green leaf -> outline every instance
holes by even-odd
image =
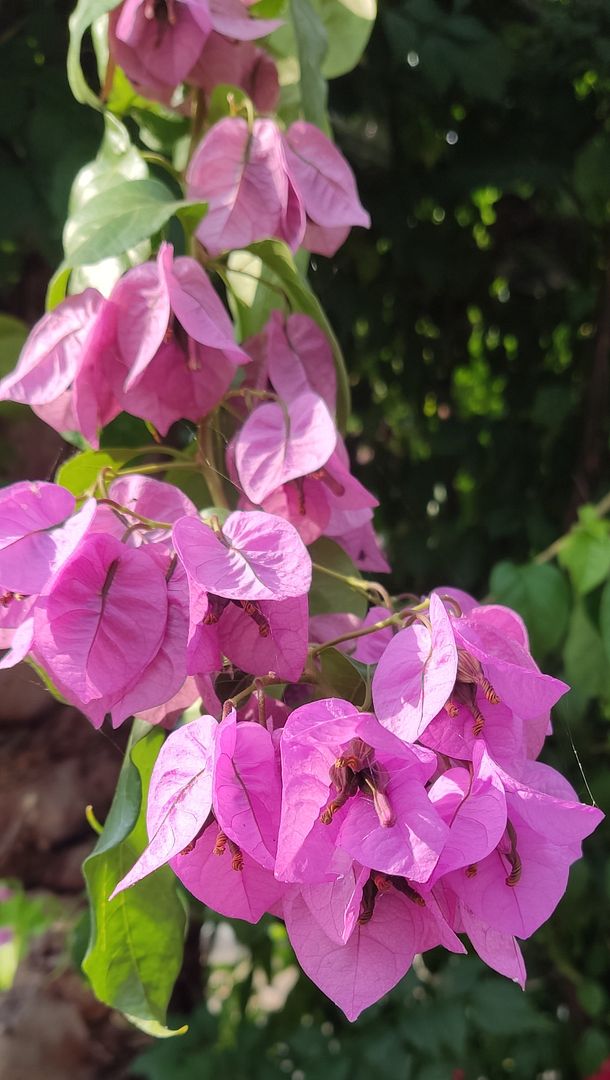
[[[328,49],[328,42],[324,26],[318,14],[309,0],[291,0],[290,10],[295,34],[300,73],[299,77],[301,102],[304,118],[329,134],[329,125],[326,106],[327,100],[327,84],[322,72],[322,65]]]
[[[122,254],[153,235],[179,210],[198,205],[203,213],[206,205],[195,200],[176,199],[164,184],[152,177],[126,181],[116,184],[94,196],[79,209],[72,218],[70,231],[64,237],[66,254],[65,265],[78,266],[96,263],[103,259]]]
[[[608,208],[610,197],[610,147],[605,133],[594,136],[579,152],[574,163],[573,180],[574,188],[582,204],[586,216],[595,226],[604,225],[608,220]]]
[[[540,565],[531,563],[519,566],[509,561],[498,563],[492,570],[490,581],[490,592],[497,601],[515,609],[523,618],[529,631],[533,653],[543,656],[557,647],[561,642],[566,632],[570,611],[570,590],[562,573],[556,567],[549,564]]]
[[[364,619],[368,606],[367,597],[361,589],[352,586],[341,578],[348,578],[363,581],[362,577],[349,557],[337,543],[327,537],[321,537],[309,549],[313,563],[325,568],[330,574],[314,567],[311,590],[309,596],[311,614],[319,614],[343,612],[351,612]]]
[[[48,285],[45,300],[45,308],[46,312],[52,311],[56,307],[66,298],[68,286],[72,272],[71,268],[61,265],[56,271],[51,278]]]
[[[89,450],[76,454],[65,462],[58,470],[55,477],[55,482],[63,486],[77,496],[81,496],[93,488],[101,471],[105,469],[117,470],[133,456],[133,450],[119,448],[99,451]]]
[[[579,513],[580,523],[572,529],[559,551],[558,560],[568,571],[577,592],[583,595],[595,588],[607,577],[610,570],[610,537],[608,521],[598,519],[590,507],[582,507]]]
[[[166,1039],[184,1035],[189,1029],[186,1024],[176,1029],[171,1029],[167,1027],[155,1020],[143,1020],[138,1017],[129,1014],[125,1014],[127,1019],[137,1028],[152,1037],[159,1039]]]
[[[13,316],[0,313],[0,376],[4,376],[14,368],[22,348],[28,335],[28,327],[23,321]]]
[[[162,867],[109,902],[107,898],[147,844],[145,805],[151,773],[164,737],[162,731],[154,729],[138,739],[141,729],[136,728],[127,753],[111,809],[103,832],[91,855],[85,861],[84,870],[92,917],[90,943],[82,966],[97,997],[106,1004],[121,1011],[140,1026],[161,1025],[164,1029],[168,1001],[181,965],[185,930],[185,909],[177,891],[176,880],[169,867]]]
[[[579,603],[572,612],[568,634],[564,648],[565,677],[567,682],[579,691],[587,699],[603,695],[607,692],[609,681],[608,661],[601,636],[591,621],[583,604]]]
[[[227,117],[239,112],[243,112],[249,115],[254,115],[255,110],[252,102],[243,89],[232,84],[221,83],[215,86],[209,97],[207,112],[207,123],[214,124]]]
[[[322,74],[328,79],[338,77],[352,70],[358,63],[366,47],[374,25],[376,14],[376,0],[311,0],[312,5],[319,15],[326,33],[328,46],[322,65]]]
[[[604,587],[601,594],[599,612],[599,621],[601,636],[608,661],[610,664],[610,580]]]
[[[270,311],[277,308],[308,314],[326,334],[331,344],[337,373],[337,424],[343,432],[350,413],[350,390],[345,364],[341,349],[328,320],[317,298],[304,278],[299,272],[289,248],[280,240],[265,240],[251,245],[246,251],[232,252],[228,259],[226,277],[230,305],[237,323],[241,340],[259,331],[268,319]]]
[[[335,696],[351,702],[360,708],[365,703],[367,692],[367,681],[363,676],[361,669],[347,656],[335,648],[330,648],[323,651],[319,656],[321,682],[316,688],[316,697],[323,698]]]
[[[514,984],[490,978],[484,978],[477,985],[472,996],[473,1018],[478,1028],[493,1035],[515,1035],[544,1026],[545,1020],[535,1013],[529,997],[521,992]]]
[[[93,92],[85,79],[81,64],[81,50],[83,38],[86,32],[95,20],[118,6],[119,0],[79,0],[69,20],[69,32],[70,36],[67,60],[67,71],[69,84],[76,99],[81,102],[88,104],[99,110],[103,109],[103,104],[98,95]]]

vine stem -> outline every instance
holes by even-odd
[[[561,536],[545,549],[533,558],[533,563],[540,565],[549,562],[556,557],[567,540],[571,533],[567,532]],[[596,516],[600,518],[610,512],[610,491],[594,506]]]
[[[314,658],[324,651],[339,644],[365,636],[392,625],[398,625],[402,619],[402,615],[398,613],[394,615],[363,628],[345,633],[318,645],[312,648],[311,653]]]
[[[345,575],[316,563],[312,563],[313,569],[345,584],[357,591],[369,594],[372,583],[368,582],[363,579]]]
[[[256,677],[246,688],[228,700],[232,702],[233,707],[236,709],[253,693],[267,686],[277,686],[285,684],[286,680],[278,678],[273,672],[268,675]],[[317,672],[305,671],[297,682],[301,684],[314,684],[319,681]]]
[[[98,500],[98,505],[106,505],[122,515],[126,515],[134,518],[148,528],[169,530],[173,527],[172,523],[157,521],[144,516],[118,503],[111,499],[105,497]]]
[[[421,603],[405,609],[387,618],[356,630],[347,632],[335,638],[315,646],[311,650],[312,658],[316,657],[325,650],[345,642],[363,637],[392,625],[399,625],[406,618],[424,611],[429,607],[429,601],[425,600]]]
[[[172,469],[182,469],[195,470],[199,467],[196,462],[178,461],[168,463],[162,463],[146,465],[132,468],[115,470],[114,476],[121,476],[147,474],[153,474],[166,471],[170,468]]]
[[[229,509],[220,473],[215,462],[214,431],[209,417],[208,422],[200,422],[198,429],[199,452],[198,456],[199,464],[214,504],[218,507]]]

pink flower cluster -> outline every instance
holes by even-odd
[[[203,693],[209,713],[172,732],[165,743],[153,771],[148,804],[149,846],[114,892],[121,891],[167,862],[190,892],[220,914],[255,922],[267,911],[282,917],[302,969],[353,1019],[395,985],[409,968],[415,954],[440,944],[452,952],[466,951],[457,934],[466,934],[476,952],[491,967],[524,986],[525,970],[517,939],[528,938],[551,914],[565,890],[570,866],[581,854],[581,842],[603,818],[597,808],[580,804],[565,778],[536,759],[549,726],[549,708],[568,687],[539,671],[529,652],[523,623],[511,610],[497,606],[478,606],[469,598],[434,593],[381,648],[373,682],[375,714],[336,698],[309,701],[296,709],[268,700],[268,710],[222,708],[208,684]]]
[[[174,258],[171,245],[161,244],[156,261],[144,263],[125,272],[107,300],[93,287],[67,299],[41,319],[28,338],[15,370],[0,382],[0,399],[29,404],[38,415],[59,432],[78,431],[94,446],[98,445],[98,431],[123,411],[150,421],[164,435],[174,421],[185,418],[197,422],[216,406],[228,389],[239,366],[248,363],[249,357],[235,342],[231,321],[207,274],[193,258]]]
[[[312,561],[307,547],[324,535],[339,543],[361,570],[389,570],[371,524],[376,499],[354,478],[335,420],[338,377],[328,338],[308,315],[274,311],[261,332],[238,347],[226,308],[202,265],[162,244],[155,259],[128,270],[106,298],[93,289],[67,299],[34,327],[14,372],[0,381],[0,399],[26,403],[59,432],[77,432],[97,448],[100,430],[122,411],[144,419],[163,436],[178,419],[201,425],[213,410],[224,408],[227,478],[235,488],[228,511],[199,509],[178,487],[127,467],[98,478],[79,500],[57,483],[18,483],[0,494],[0,668],[28,658],[95,726],[136,716],[171,729],[152,773],[147,809],[148,845],[115,893],[167,863],[193,895],[223,916],[258,921],[266,911],[282,918],[302,969],[353,1019],[401,980],[416,954],[438,945],[463,953],[462,933],[487,965],[523,985],[526,972],[517,939],[527,939],[549,916],[565,891],[570,866],[603,815],[580,802],[565,778],[537,760],[550,727],[550,709],[568,687],[540,671],[530,655],[525,627],[516,613],[444,588],[402,610],[373,606],[363,619],[348,613],[309,616]],[[299,119],[283,133],[273,119],[230,116],[211,127],[194,152],[187,171],[188,194],[209,204],[196,235],[211,256],[270,237],[332,255],[354,225],[369,225],[349,165],[320,131]],[[250,42],[277,25],[254,18],[243,0],[124,0],[110,16],[110,53],[141,91],[167,101],[183,80],[208,90],[219,76],[246,82],[260,109],[277,94],[273,68]],[[321,655],[334,643],[370,670],[372,710],[331,695]],[[221,703],[222,681],[232,680],[235,697]],[[200,702],[200,716],[185,724],[183,713]],[[186,453],[182,467],[198,466]]]
[[[241,0],[124,0],[111,12],[109,24],[109,47],[112,58],[124,71],[136,89],[144,96],[169,104],[177,87],[184,82],[210,93],[218,83],[241,86],[252,98],[257,108],[268,112],[275,108],[279,94],[277,70],[268,54],[251,43],[282,25],[279,21],[253,18],[248,11],[248,3]]]

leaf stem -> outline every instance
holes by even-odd
[[[215,506],[229,509],[220,472],[217,467],[216,462],[214,440],[214,431],[211,421],[213,417],[209,417],[199,424],[198,431],[199,446],[198,459],[200,467]]]
[[[545,549],[534,557],[533,562],[539,565],[549,562],[556,557],[567,540],[571,532],[567,532],[557,539]],[[594,510],[597,517],[601,518],[610,512],[610,491],[594,506]]]
[[[109,498],[103,498],[98,500],[98,504],[107,505],[112,509],[118,512],[122,515],[126,515],[135,518],[139,522],[143,524],[148,528],[155,529],[162,529],[169,530],[173,527],[172,523],[157,521],[144,516],[120,504]]]
[[[397,613],[385,619],[376,622],[368,626],[349,632],[343,634],[313,647],[311,651],[312,657],[316,657],[325,650],[348,641],[357,639],[363,637],[392,625],[399,625],[403,617],[403,613]]]

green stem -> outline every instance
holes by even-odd
[[[356,591],[363,592],[369,596],[371,588],[375,588],[374,584],[363,579],[354,577],[349,575],[345,575],[317,563],[312,563],[313,569],[317,571],[333,578],[352,588]]]
[[[168,468],[175,469],[180,469],[197,470],[198,466],[196,462],[176,461],[171,463],[160,463],[125,469],[121,468],[115,472],[115,476],[139,475],[152,474],[167,471]]]
[[[211,422],[214,414],[205,422],[201,422],[198,429],[199,445],[199,464],[215,506],[229,509],[220,472],[216,465],[214,438],[214,430]]]
[[[570,536],[570,531],[557,539],[544,550],[534,557],[533,562],[539,565],[547,563],[556,557]],[[597,517],[603,517],[610,512],[610,493],[607,493],[594,507],[595,512]]]
[[[168,530],[172,528],[172,523],[156,521],[146,517],[108,498],[103,498],[98,500],[98,504],[107,505],[112,509],[118,512],[122,515],[126,515],[134,518],[146,526],[147,528]]]
[[[146,162],[164,169],[180,187],[182,190],[183,184],[182,178],[179,173],[170,162],[163,155],[150,151],[141,152],[142,157]]]
[[[275,674],[270,674],[265,676],[260,676],[255,679],[243,690],[229,699],[232,703],[235,710],[254,692],[267,686],[277,686],[285,684],[286,680],[278,678]],[[314,684],[319,682],[318,672],[305,671],[297,681],[300,684]]]
[[[310,654],[315,658],[322,652],[339,644],[366,636],[377,631],[393,625],[399,625],[403,617],[401,613],[399,613],[370,625],[341,635],[313,647]]]

